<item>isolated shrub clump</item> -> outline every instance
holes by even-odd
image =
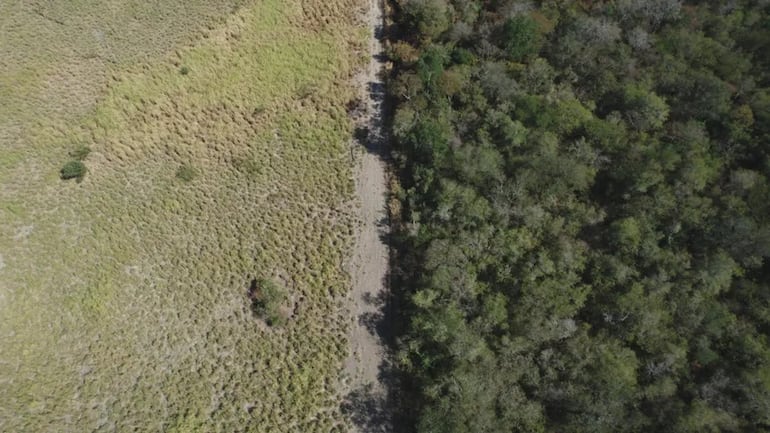
[[[176,177],[186,182],[192,181],[194,179],[198,176],[198,171],[193,167],[189,165],[183,165],[178,169],[176,173]]]
[[[270,326],[281,326],[286,323],[287,317],[282,309],[288,297],[286,289],[270,279],[263,278],[253,280],[249,291],[249,295],[252,301],[252,310]]]
[[[81,161],[77,160],[72,160],[65,164],[60,171],[60,175],[62,180],[76,179],[80,182],[85,175],[87,171],[86,167]]]
[[[188,75],[190,72],[190,68],[187,66],[182,66],[179,71],[181,75]]]
[[[75,179],[79,182],[83,179],[87,171],[85,164],[82,161],[90,154],[91,150],[88,146],[80,145],[69,153],[69,157],[75,158],[65,164],[60,171],[60,176],[62,180]]]

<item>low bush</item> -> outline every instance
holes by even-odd
[[[62,180],[76,179],[80,182],[85,175],[87,171],[86,166],[80,161],[76,160],[72,160],[65,164],[60,171],[60,176]]]
[[[252,310],[270,326],[281,326],[285,324],[287,320],[287,316],[283,310],[284,305],[288,297],[286,289],[269,279],[263,278],[253,280],[249,291],[249,295],[252,301]]]

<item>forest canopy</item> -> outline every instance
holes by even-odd
[[[397,68],[388,91],[395,105],[392,129],[400,187],[395,190],[402,211],[396,216],[397,256],[396,280],[409,321],[400,338],[399,362],[412,383],[407,403],[417,432],[770,432],[770,160],[770,2],[757,0],[683,2],[674,0],[550,1],[395,0],[395,38],[389,53]]]

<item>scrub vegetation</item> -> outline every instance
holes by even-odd
[[[353,187],[349,142],[352,130],[345,107],[354,93],[349,77],[364,61],[365,29],[355,20],[360,4],[355,0],[165,1],[44,2],[35,0],[0,4],[0,244],[0,431],[17,432],[291,432],[346,431],[338,406],[337,376],[347,352],[346,331],[349,320],[341,305],[350,283],[341,266],[351,244],[355,220],[352,202]],[[279,288],[271,293],[264,284],[254,306],[249,284],[259,277]],[[80,183],[61,181],[59,177],[81,177]]]
[[[769,432],[770,426],[770,164],[768,149],[770,134],[770,7],[766,1],[683,1],[669,0],[549,1],[397,0],[391,56],[398,70],[389,88],[396,105],[393,123],[401,185],[394,188],[398,267],[394,271],[408,325],[402,332],[399,360],[411,384],[404,404],[417,432],[677,432]]]

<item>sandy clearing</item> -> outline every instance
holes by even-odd
[[[383,70],[385,59],[382,39],[384,16],[382,0],[366,0],[368,5],[365,20],[372,31],[369,46],[370,63],[356,79],[363,104],[360,116],[357,120],[358,127],[369,131],[364,140],[365,151],[358,159],[355,170],[356,194],[361,224],[358,230],[349,269],[352,277],[352,289],[348,307],[353,317],[353,323],[349,334],[350,354],[345,363],[344,373],[347,379],[344,385],[345,403],[344,410],[353,422],[353,432],[392,432],[392,420],[388,405],[387,369],[389,364],[389,355],[385,341],[387,337],[387,324],[384,319],[388,301],[389,288],[388,284],[389,250],[386,242],[389,230],[387,207],[387,142],[382,123],[383,117],[384,84],[380,74]]]

